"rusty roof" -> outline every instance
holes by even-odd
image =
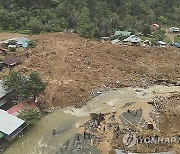
[[[3,60],[2,62],[7,65],[11,65],[12,66],[17,64],[21,62],[21,59],[15,56],[11,57],[10,57]]]

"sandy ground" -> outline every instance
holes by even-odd
[[[74,105],[81,106],[89,97],[92,90],[105,86],[117,87],[126,86],[147,86],[152,84],[159,79],[163,79],[178,80],[180,77],[180,49],[172,47],[163,48],[153,47],[141,47],[129,46],[125,47],[120,45],[113,45],[109,43],[102,43],[85,39],[76,34],[62,33],[50,33],[46,34],[42,34],[35,36],[30,36],[30,38],[36,39],[38,44],[36,48],[32,50],[33,52],[30,58],[26,58],[24,50],[20,50],[15,54],[22,58],[22,64],[13,69],[23,73],[38,71],[43,79],[48,82],[48,85],[43,96],[41,97],[44,103],[49,106],[61,106]],[[18,36],[24,36],[18,34],[0,33],[0,39]],[[0,73],[1,77],[5,76],[10,70],[6,69]]]
[[[0,41],[13,38],[18,37],[29,37],[29,36],[25,34],[12,33],[2,32],[4,33],[0,33]]]

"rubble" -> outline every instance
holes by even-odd
[[[76,136],[72,138],[58,150],[57,154],[80,154],[84,153],[89,154],[87,153],[96,154],[100,154],[100,152],[95,146],[91,144],[91,139],[87,138],[84,138],[84,136],[80,134],[77,134]]]

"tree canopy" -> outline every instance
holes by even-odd
[[[23,109],[19,112],[19,116],[18,117],[23,120],[28,124],[30,125],[34,124],[37,120],[41,118],[41,114],[39,110],[37,109],[29,108],[25,108]]]
[[[39,76],[39,74],[33,72],[28,76],[24,76],[17,72],[10,72],[6,77],[3,82],[4,86],[8,88],[8,90],[13,90],[13,95],[15,100],[20,101],[22,101],[32,97],[36,97],[40,94],[45,90],[47,84],[42,81]]]
[[[49,32],[60,31],[63,29],[72,29],[84,36],[89,38],[94,37],[105,36],[110,34],[116,29],[123,30],[142,31],[142,27],[146,24],[158,23],[159,24],[169,26],[180,26],[180,0],[113,0],[48,0],[0,0],[0,30],[4,30],[17,31],[27,33],[31,32],[32,33]]]

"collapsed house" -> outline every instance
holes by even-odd
[[[12,67],[21,63],[21,59],[15,56],[14,56],[7,58],[2,61],[3,64],[10,68],[11,67]]]
[[[1,49],[0,47],[0,54],[3,55],[7,55],[7,50],[5,49]]]
[[[123,40],[123,42],[128,43],[130,43],[132,45],[140,45],[140,44],[142,41],[140,38],[135,35],[131,35],[131,36]]]

